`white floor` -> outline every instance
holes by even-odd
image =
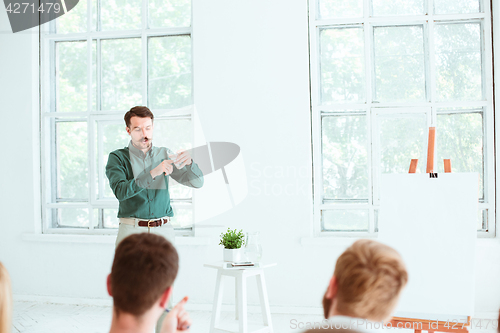
[[[21,332],[26,333],[107,333],[110,326],[112,308],[109,307],[95,306],[82,306],[58,304],[46,304],[34,302],[18,302],[14,302],[13,328],[14,327],[13,333]],[[323,317],[315,315],[272,314],[273,327],[275,333],[281,333],[300,332],[305,331],[294,327],[291,323],[321,321]],[[190,330],[191,333],[208,333],[211,319],[211,312],[207,311],[189,311],[193,324]],[[234,318],[234,313],[230,312],[222,312],[221,319],[221,328],[237,331],[238,325]],[[260,328],[262,320],[261,314],[248,313],[248,318],[250,325],[250,331]]]
[[[112,308],[107,306],[97,306],[54,304],[16,301],[14,305],[13,324],[13,333],[21,332],[28,333],[107,333],[110,326]],[[319,315],[272,314],[274,333],[300,333],[306,330],[297,328],[300,322],[303,326],[308,323],[321,322],[323,318]],[[191,333],[208,333],[211,319],[211,311],[189,311],[193,324],[190,330]],[[221,318],[222,328],[237,332],[237,321],[235,321],[233,312],[222,312]],[[249,313],[248,316],[250,332],[261,327],[262,318],[260,313]],[[490,327],[475,328],[469,332],[473,333],[497,333],[491,328],[492,320],[488,320]],[[397,329],[399,330],[388,330],[388,333],[412,333],[412,330]],[[476,318],[473,322],[478,326]],[[482,320],[484,325],[487,320]]]

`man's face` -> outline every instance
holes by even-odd
[[[132,144],[140,150],[147,149],[151,147],[151,143],[153,136],[153,123],[151,118],[147,117],[139,117],[135,116],[130,119],[130,127],[127,127],[127,133],[131,136]]]

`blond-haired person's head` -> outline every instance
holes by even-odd
[[[399,296],[408,279],[408,274],[402,258],[397,251],[386,245],[373,240],[363,239],[355,242],[338,258],[333,275],[323,299],[324,314],[327,319],[335,315],[341,315],[366,319],[373,321],[385,321],[389,319],[398,302]]]
[[[11,326],[12,304],[12,299],[10,278],[8,273],[6,269],[0,261],[0,333],[7,333],[11,332]]]

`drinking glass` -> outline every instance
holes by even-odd
[[[260,241],[260,233],[258,232],[254,232],[246,234],[245,251],[246,260],[252,262],[257,263],[255,262],[260,262],[262,255],[262,247]]]

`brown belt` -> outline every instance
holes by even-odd
[[[141,220],[137,221],[137,225],[143,227],[159,227],[163,225],[168,223],[170,218],[169,217],[165,217],[165,218],[156,219],[152,220]],[[123,223],[131,225],[135,225],[135,220],[137,220],[138,219],[130,218],[120,218],[120,223]]]
[[[145,227],[159,227],[163,225],[168,223],[168,219],[166,218],[160,218],[162,219],[154,220],[142,221],[138,221],[138,226]]]

